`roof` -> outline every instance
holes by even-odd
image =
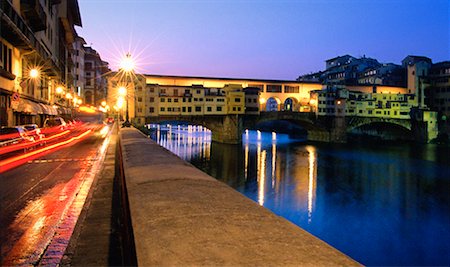
[[[430,63],[433,61],[429,58],[424,56],[422,56],[409,55],[405,57],[402,61],[402,63],[408,59],[412,59],[414,63],[420,61],[425,61]]]
[[[327,62],[342,58],[347,57],[353,57],[353,56],[346,54],[347,55],[339,56],[326,60],[325,62]]]
[[[242,78],[231,78],[215,77],[189,76],[167,75],[142,74],[148,77],[158,78],[185,79],[195,79],[216,80],[220,80],[241,81],[257,82],[272,83],[299,83],[299,81],[293,80],[278,80],[264,79]],[[317,84],[317,82],[300,82],[303,83]]]

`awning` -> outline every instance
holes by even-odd
[[[58,114],[63,115],[68,115],[72,113],[70,108],[61,107],[59,106],[57,110],[58,110]]]
[[[43,113],[43,114],[52,115],[58,115],[58,113],[57,109],[52,106],[41,103],[39,105],[41,106]]]
[[[29,100],[24,99],[20,99],[18,104],[17,109],[14,110],[17,112],[28,113],[32,115],[42,114],[43,112],[41,106],[37,103],[33,102]]]

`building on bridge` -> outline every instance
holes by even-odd
[[[130,119],[136,124],[141,125],[148,123],[169,120],[184,120],[214,127],[213,131],[213,140],[221,140],[225,142],[237,142],[240,138],[239,133],[242,129],[238,117],[251,118],[245,115],[262,115],[270,113],[290,113],[286,116],[270,115],[266,119],[281,119],[309,121],[311,128],[309,133],[314,133],[316,140],[345,140],[345,132],[353,127],[350,122],[352,118],[359,118],[356,123],[389,122],[403,126],[408,130],[418,129],[417,133],[421,135],[417,140],[429,140],[437,136],[435,116],[433,112],[418,107],[418,99],[416,94],[410,93],[407,88],[391,86],[327,86],[323,88],[321,84],[289,81],[239,79],[145,75],[137,75],[133,84],[127,85],[127,95]],[[109,79],[110,106],[114,106],[115,96],[114,92],[121,85],[118,77],[112,75]],[[412,119],[416,120],[419,126],[412,126]],[[223,132],[227,132],[227,136],[214,136]],[[308,115],[315,115],[316,121]]]
[[[165,116],[195,116],[249,114],[257,114],[261,111],[279,111],[283,110],[296,111],[309,110],[310,91],[320,89],[322,85],[315,83],[293,81],[246,79],[224,78],[193,77],[149,75],[137,75],[134,85],[128,85],[129,114],[135,123],[143,124],[152,117]],[[108,101],[110,106],[114,106],[117,96],[116,92],[119,85],[119,77],[113,72],[108,79]]]
[[[343,87],[330,87],[320,90],[315,90],[311,92],[311,103],[314,103],[313,109],[317,116],[337,118],[362,118],[376,122],[379,121],[389,121],[401,124],[402,121],[408,121],[419,122],[423,124],[425,128],[424,133],[427,136],[422,138],[426,140],[431,140],[437,137],[438,132],[437,113],[426,108],[420,107],[418,98],[416,94],[408,93],[408,88],[383,86],[379,88],[373,87],[341,86]],[[412,126],[405,126],[411,130]]]

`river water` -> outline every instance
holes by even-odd
[[[211,142],[211,133],[202,127],[186,126],[154,126],[151,137],[160,144],[217,179],[226,183],[252,200],[294,223],[365,265],[450,265],[450,148],[433,145],[382,143],[319,144],[290,139],[287,135],[249,131],[243,134],[243,145],[228,145]]]

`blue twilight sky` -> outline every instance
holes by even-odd
[[[295,79],[300,75],[324,69],[324,60],[340,55],[348,54],[358,57],[365,55],[377,59],[381,62],[399,63],[408,54],[429,56],[434,62],[450,60],[450,0],[260,0],[177,0],[78,0],[84,28],[77,28],[78,33],[99,52],[103,60],[109,61],[111,69],[116,70],[120,56],[130,51],[133,57],[137,57],[137,72],[150,74],[275,79]]]

